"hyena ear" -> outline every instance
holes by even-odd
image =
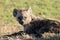
[[[30,6],[28,10],[27,9],[28,13],[30,13],[31,15],[32,11],[31,7]]]
[[[17,11],[17,9],[13,9],[13,16],[16,17],[18,9]]]

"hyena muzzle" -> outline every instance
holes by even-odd
[[[30,8],[28,9],[14,9],[13,12],[13,16],[16,17],[17,21],[24,27],[24,31],[29,34],[38,34],[38,35],[45,32],[58,33],[60,32],[60,22],[54,20],[50,20],[45,18],[39,17],[32,15],[32,9]]]

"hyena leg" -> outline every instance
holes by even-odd
[[[20,35],[21,36],[26,32],[22,31],[21,31],[8,35],[10,34],[7,35],[3,35],[9,37]]]
[[[37,31],[35,32],[37,33],[36,37],[42,37],[42,34],[44,34],[44,32],[49,32],[49,28],[41,27],[43,28],[41,28]]]

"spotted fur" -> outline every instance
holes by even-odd
[[[41,35],[41,33],[48,32],[55,33],[59,33],[60,32],[59,28],[60,30],[60,22],[53,20],[47,19],[42,17],[38,17],[32,14],[32,9],[30,8],[28,9],[14,9],[13,12],[13,16],[16,17],[17,21],[24,27],[24,31],[29,34],[36,34]]]

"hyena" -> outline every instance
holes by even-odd
[[[42,33],[47,32],[55,33],[59,33],[60,26],[60,22],[53,20],[47,19],[42,17],[38,17],[32,14],[32,9],[30,8],[26,9],[14,9],[13,12],[13,16],[16,17],[17,21],[24,27],[24,32],[28,33],[29,34],[36,34],[40,36],[41,36]]]

